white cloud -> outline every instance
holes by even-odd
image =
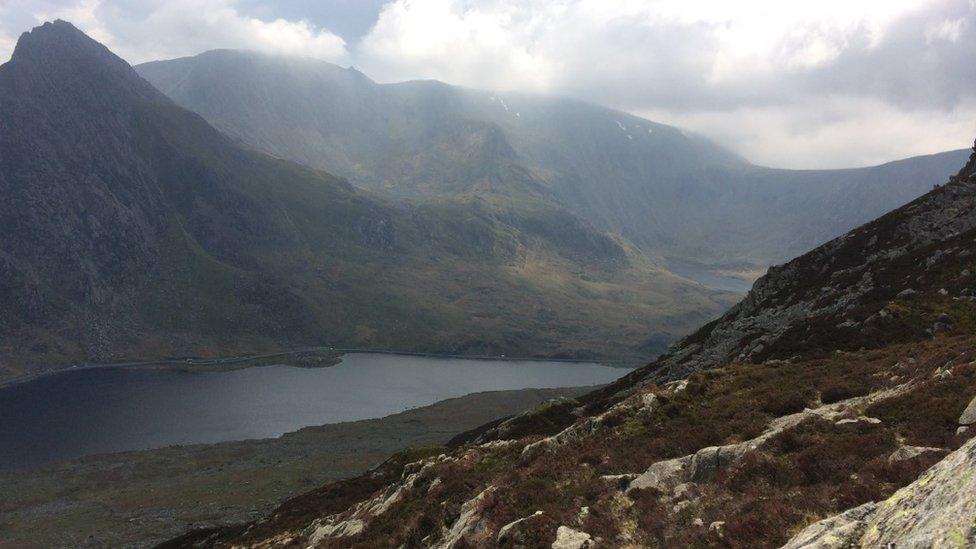
[[[876,99],[829,96],[813,99],[801,105],[757,107],[746,107],[734,110],[677,113],[668,111],[650,110],[639,113],[647,118],[675,125],[708,135],[757,164],[778,167],[822,169],[877,165],[895,159],[970,147],[976,134],[976,100],[970,100],[950,110],[936,109],[903,110]]]
[[[0,34],[0,63],[6,62],[10,57],[16,44],[16,39],[10,36],[4,34]]]
[[[243,15],[235,8],[233,0],[143,0],[10,0],[5,8],[21,15],[29,14],[33,21],[19,30],[28,30],[29,26],[58,18],[69,21],[94,38],[102,42],[131,63],[196,54],[208,49],[221,48],[249,49],[273,53],[308,56],[339,62],[347,61],[346,45],[343,39],[325,29],[321,29],[304,20],[264,20]],[[0,30],[9,31],[8,25],[0,22]]]
[[[926,28],[925,33],[926,43],[930,45],[934,42],[939,40],[943,40],[951,42],[957,42],[968,23],[968,21],[964,18],[948,19],[938,23],[929,24]]]
[[[387,5],[360,48],[367,60],[392,73],[452,79],[464,84],[484,86],[551,88],[570,78],[565,69],[580,68],[580,59],[589,62],[588,69],[602,71],[601,59],[617,70],[654,69],[666,63],[680,73],[682,63],[712,82],[741,79],[744,74],[818,65],[835,58],[856,40],[878,41],[888,23],[921,4],[920,0],[822,0],[816,3],[796,2],[689,0],[480,0],[396,0]],[[655,35],[666,35],[667,44]]]
[[[913,154],[967,146],[975,132],[976,74],[970,68],[976,53],[976,3],[972,0],[825,0],[814,2],[737,0],[394,0],[383,9],[376,25],[357,48],[357,64],[378,79],[433,78],[473,87],[560,93],[638,113],[653,113],[652,118],[681,125],[734,146],[754,161],[781,166],[864,165]]]
[[[431,77],[455,84],[499,90],[520,90],[567,95],[682,125],[736,148],[754,161],[781,166],[861,165],[941,148],[964,147],[971,141],[976,93],[976,0],[821,0],[817,2],[749,0],[390,0],[382,9],[373,29],[349,48],[338,36],[305,20],[277,18],[276,3],[265,0],[0,0],[0,59],[11,51],[14,37],[43,19],[61,17],[71,21],[131,62],[190,55],[214,48],[241,48],[316,57],[344,64],[352,63],[381,82]]]

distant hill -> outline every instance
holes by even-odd
[[[357,189],[338,177],[242,146],[155,89],[122,60],[66,22],[47,23],[22,36],[10,61],[0,67],[0,318],[0,380],[82,361],[235,354],[311,344],[437,352],[632,359],[663,348],[671,338],[719,311],[726,298],[658,270],[627,243],[596,228],[553,202],[520,166],[497,161],[481,172],[476,185],[523,198],[516,203],[492,201],[490,192],[415,205],[397,203]],[[472,143],[471,154],[509,154],[486,134],[484,143]]]
[[[358,71],[315,60],[272,56],[252,52],[217,50],[186,58],[142,64],[137,71],[182,106],[199,113],[220,129],[266,152],[339,174],[358,186],[408,198],[437,198],[475,191],[482,174],[498,162],[519,165],[555,202],[582,216],[597,228],[618,233],[686,275],[707,282],[716,273],[745,275],[795,256],[928,191],[930,181],[944,180],[967,158],[965,150],[899,161],[872,168],[841,170],[781,170],[758,167],[700,136],[613,110],[565,99],[467,89],[429,80],[379,85]]]

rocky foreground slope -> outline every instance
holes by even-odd
[[[962,172],[920,199],[772,271],[732,311],[675,346],[668,355],[606,388],[576,399],[557,401],[455,438],[452,450],[406,464],[388,463],[358,478],[332,484],[288,502],[265,519],[237,527],[188,534],[170,546],[325,547],[669,547],[882,546],[891,540],[901,546],[972,546],[976,541],[972,474],[976,409],[976,153]]]

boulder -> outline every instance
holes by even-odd
[[[551,549],[582,549],[594,547],[592,539],[590,535],[584,532],[577,531],[566,526],[560,526],[557,530],[557,535],[555,540],[551,545]]]
[[[499,544],[507,540],[518,541],[519,528],[525,525],[525,523],[542,516],[544,512],[540,511],[536,511],[533,515],[516,520],[500,528],[497,536],[496,541]]]
[[[936,322],[931,329],[931,333],[948,333],[954,331],[954,326],[950,323]]]
[[[729,466],[738,460],[749,449],[747,444],[734,444],[725,446],[704,448],[693,455],[691,460],[689,479],[694,482],[702,482],[710,480],[714,477],[718,470]]]
[[[662,492],[670,492],[678,486],[688,482],[705,482],[711,480],[720,469],[727,467],[734,463],[751,448],[749,442],[730,445],[704,448],[691,455],[654,463],[642,474],[629,483],[627,491],[652,488]]]
[[[869,417],[861,416],[857,418],[849,418],[840,420],[834,423],[836,426],[858,423],[878,424],[882,423],[880,419]]]
[[[946,450],[940,448],[903,445],[891,454],[888,458],[888,462],[895,462],[909,460],[926,453],[935,452],[942,452]]]
[[[976,439],[970,441],[925,472],[913,483],[899,490],[887,500],[880,503],[868,522],[868,526],[860,542],[862,547],[976,547],[976,475],[972,475],[976,467]]]
[[[913,483],[901,489],[881,503],[869,503],[811,525],[799,533],[785,545],[784,549],[807,549],[831,547],[895,547],[916,548],[947,547],[976,547],[976,522],[972,521],[976,513],[976,475],[971,474],[976,468],[976,439],[972,439],[926,471]]]
[[[660,403],[659,397],[653,392],[649,392],[641,396],[642,411],[652,411],[656,409]]]
[[[480,533],[485,528],[484,519],[482,515],[485,500],[492,496],[496,490],[495,486],[490,486],[463,504],[460,511],[460,515],[438,545],[436,549],[453,549],[463,543],[466,537]]]
[[[968,426],[976,424],[976,398],[974,398],[968,405],[960,417],[958,423],[963,426]]]
[[[839,515],[822,520],[807,527],[785,545],[781,549],[807,549],[837,547],[851,547],[856,546],[867,527],[867,520],[877,507],[877,503],[871,502],[849,510]]]
[[[642,474],[632,481],[631,481],[627,489],[627,493],[633,490],[653,488],[663,492],[669,490],[674,486],[683,482],[686,470],[691,462],[692,456],[684,456],[684,457],[667,460],[654,463]]]

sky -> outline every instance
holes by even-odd
[[[314,57],[357,68],[381,83],[421,78],[498,91],[519,91],[567,96],[601,104],[700,133],[758,163],[775,167],[814,168],[864,166],[914,155],[970,147],[976,137],[976,0],[512,0],[0,0],[0,63],[10,57],[19,34],[47,20],[61,18],[71,22],[133,64],[196,54],[213,48],[237,48]]]

